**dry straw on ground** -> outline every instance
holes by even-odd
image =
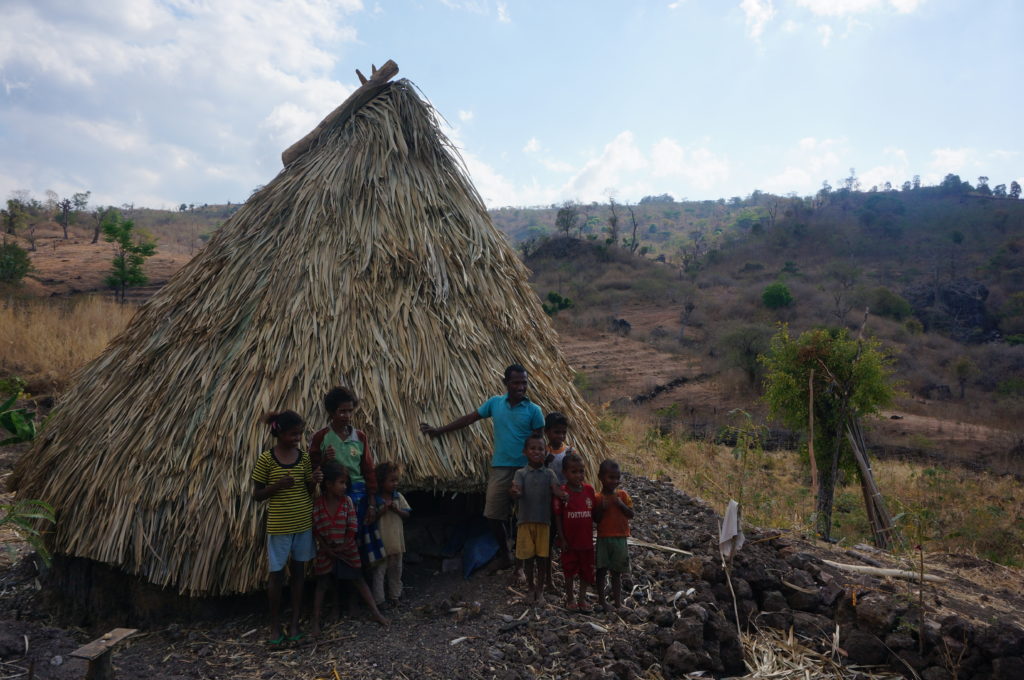
[[[252,197],[213,237],[208,246],[139,311],[132,324],[82,373],[51,418],[37,444],[15,471],[21,497],[42,498],[57,507],[56,551],[109,563],[187,594],[220,594],[254,590],[264,580],[263,511],[251,498],[250,472],[257,453],[272,443],[257,418],[265,411],[292,408],[306,416],[312,429],[326,422],[320,398],[331,385],[346,383],[362,398],[357,424],[366,430],[378,457],[403,463],[405,486],[454,490],[481,489],[487,471],[491,448],[489,423],[430,441],[419,432],[419,422],[446,423],[502,390],[502,368],[517,361],[530,369],[533,396],[543,409],[565,411],[572,419],[574,440],[593,462],[605,452],[588,407],[572,385],[572,372],[557,345],[555,334],[527,280],[527,271],[489,218],[455,151],[438,127],[436,113],[406,80],[392,82],[344,123],[321,134],[316,144]]]

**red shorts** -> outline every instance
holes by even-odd
[[[595,555],[593,547],[586,549],[563,549],[561,553],[561,559],[564,575],[567,580],[579,575],[584,582],[591,584],[595,584]]]

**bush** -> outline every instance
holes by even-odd
[[[913,311],[909,302],[899,295],[884,287],[878,287],[868,293],[866,301],[871,311],[878,315],[900,321],[911,317]]]
[[[912,335],[918,335],[924,332],[924,325],[916,318],[910,318],[903,324],[907,332]]]
[[[554,316],[559,311],[574,307],[573,303],[569,298],[564,297],[553,291],[547,294],[547,301],[542,303],[543,310],[550,316]]]
[[[778,309],[790,306],[793,302],[793,297],[788,287],[779,281],[768,285],[764,289],[761,296],[763,305],[770,309]]]
[[[995,389],[997,393],[1004,396],[1024,396],[1024,378],[1014,377],[1000,381]]]
[[[32,270],[32,266],[29,253],[15,243],[5,241],[0,247],[0,283],[17,284]]]

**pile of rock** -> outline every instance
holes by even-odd
[[[936,620],[926,604],[923,630],[916,595],[916,585],[847,572],[824,564],[811,545],[766,534],[752,535],[726,571],[718,551],[717,515],[703,503],[675,490],[670,484],[633,477],[626,482],[636,504],[637,516],[633,523],[633,535],[662,548],[632,547],[633,573],[625,584],[628,607],[622,612],[584,617],[567,612],[550,614],[503,628],[488,653],[509,663],[506,677],[551,676],[589,678],[636,678],[655,666],[668,678],[700,670],[719,675],[742,675],[745,671],[736,615],[743,630],[767,627],[792,631],[807,644],[831,650],[838,628],[838,652],[847,664],[884,666],[909,677],[915,673],[925,680],[1019,680],[1024,677],[1024,629],[1011,619],[984,625],[953,614]]]

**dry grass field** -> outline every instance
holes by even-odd
[[[30,392],[36,394],[58,392],[68,385],[74,372],[86,362],[99,354],[110,340],[126,326],[136,309],[133,305],[122,305],[102,296],[80,296],[74,298],[10,300],[0,304],[0,376],[18,376],[28,382]]]
[[[745,520],[752,525],[810,536],[814,504],[810,491],[810,476],[805,457],[791,451],[764,451],[756,447],[743,452],[704,441],[695,441],[676,431],[665,434],[655,421],[641,416],[617,416],[606,412],[601,424],[628,472],[653,478],[668,477],[676,487],[711,504],[721,512],[731,498],[741,502]],[[964,553],[1012,566],[1024,566],[1024,482],[1015,477],[901,460],[882,460],[873,462],[876,479],[903,534],[905,551],[922,544],[928,552]],[[833,522],[835,537],[845,546],[872,541],[859,482],[851,479],[837,487]],[[736,427],[747,427],[745,418],[737,414]]]

